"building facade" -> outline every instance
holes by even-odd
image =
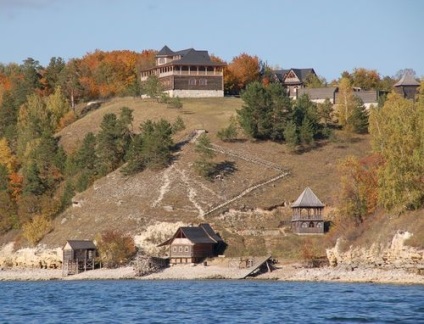
[[[193,226],[181,227],[177,230],[173,237],[158,246],[164,246],[169,245],[169,256],[170,264],[193,263],[197,263],[203,261],[205,258],[217,256],[226,246],[221,237],[215,233],[215,232],[209,224],[204,223],[196,227]]]
[[[192,48],[175,52],[165,45],[156,55],[156,63],[155,67],[141,71],[141,83],[147,81],[148,77],[153,75],[157,76],[165,92],[171,97],[196,97],[200,98],[205,97],[224,97],[224,86],[223,71],[226,64],[212,61],[207,51],[203,50],[196,50]]]

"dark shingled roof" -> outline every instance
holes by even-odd
[[[199,244],[215,244],[224,241],[217,235],[209,224],[204,223],[199,225],[198,227],[189,226],[185,227],[180,227],[173,236],[173,237],[157,246],[163,246],[171,244],[173,240],[177,237],[181,231],[185,237],[185,238],[189,239],[192,243]]]
[[[405,73],[399,81],[395,84],[394,85],[395,87],[406,86],[419,86],[420,84],[419,82],[415,80],[415,78],[409,73]]]
[[[96,247],[93,241],[85,240],[68,240],[67,242],[71,247],[74,250],[95,249],[96,249]]]
[[[292,208],[303,207],[324,207],[324,205],[313,192],[308,186],[291,206]]]
[[[165,45],[156,55],[157,56],[170,56],[174,55],[174,53],[169,47]]]
[[[168,63],[168,65],[196,65],[219,66],[224,66],[224,64],[217,62],[213,62],[210,57],[207,50],[196,50],[192,48],[181,50],[176,52],[172,51],[169,47],[165,46],[156,54],[157,57],[166,56],[181,56],[181,59],[177,60],[172,60],[174,61]]]

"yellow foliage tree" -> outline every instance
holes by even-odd
[[[9,174],[10,174],[15,171],[16,167],[16,162],[17,164],[16,158],[12,153],[7,141],[6,138],[1,138],[0,141],[0,164],[1,164],[5,165],[8,170]]]
[[[53,229],[51,220],[43,215],[35,215],[32,220],[24,224],[22,228],[22,232],[23,236],[27,239],[29,243],[33,246],[37,245],[40,240]]]
[[[372,109],[370,116],[370,132],[372,139],[373,150],[383,156],[385,162],[379,171],[379,198],[382,204],[387,208],[415,209],[423,206],[424,202],[424,101],[424,88],[422,86],[418,102],[408,100],[396,93],[390,93],[382,109]]]

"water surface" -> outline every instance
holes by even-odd
[[[90,323],[166,323],[170,322],[181,323],[393,323],[424,323],[424,286],[416,285],[400,285],[288,282],[262,281],[229,281],[225,280],[197,281],[147,281],[130,280],[126,281],[57,281],[35,282],[0,282],[0,323],[57,323],[61,322]]]

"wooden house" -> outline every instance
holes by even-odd
[[[324,234],[324,222],[322,214],[323,208],[324,210],[324,205],[313,192],[308,186],[291,206],[292,210],[292,217],[291,226],[293,232],[299,235],[315,235]]]
[[[416,95],[418,92],[418,88],[421,84],[409,73],[405,73],[402,77],[398,82],[394,84],[395,90],[395,91],[399,93],[405,98],[414,100]]]
[[[65,245],[63,249],[63,262],[62,267],[64,275],[76,274],[81,272],[94,269],[95,262],[95,258],[97,253],[97,249],[93,241],[85,240],[68,240]]]
[[[156,55],[156,63],[155,67],[141,71],[141,83],[147,81],[148,77],[154,75],[158,77],[165,92],[171,97],[224,97],[224,87],[223,70],[226,64],[212,61],[207,51],[203,50],[196,50],[192,48],[175,52],[165,45]]]
[[[301,89],[305,87],[305,83],[307,79],[310,74],[317,76],[313,68],[301,68],[303,69],[296,68],[292,68],[287,70],[281,69],[283,70],[275,70],[274,73],[276,77],[282,84],[287,89],[288,95],[292,98],[296,98],[298,89]]]
[[[191,263],[197,263],[202,262],[205,258],[217,256],[225,247],[225,244],[221,237],[215,232],[209,224],[205,223],[200,225],[197,227],[192,226],[184,227],[180,227],[173,236],[173,237],[158,246],[164,246],[169,245],[169,254],[170,264]]]

